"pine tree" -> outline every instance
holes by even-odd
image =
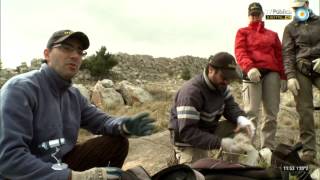
[[[114,57],[113,55],[105,51],[107,51],[107,50],[105,46],[102,46],[100,50],[95,52],[97,53],[94,55],[88,56],[90,57],[85,58],[80,68],[81,69],[87,69],[90,71],[91,75],[101,78],[105,76],[108,76],[109,74],[110,69],[118,64],[118,62]]]

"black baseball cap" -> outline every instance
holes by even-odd
[[[87,35],[82,32],[78,31],[76,32],[69,30],[60,30],[58,31],[53,33],[53,34],[50,38],[47,43],[47,48],[52,48],[52,46],[56,44],[61,43],[70,38],[74,38],[79,40],[82,46],[83,50],[89,49],[88,48],[90,44],[89,40],[87,36]]]
[[[248,8],[248,13],[249,17],[251,15],[258,15],[264,12],[263,11],[261,4],[257,2],[254,2],[250,4]]]
[[[221,70],[225,79],[230,80],[240,79],[240,76],[238,72],[237,71],[237,65],[234,57],[230,54],[226,52],[220,52],[216,54],[209,57],[209,65],[213,67]]]

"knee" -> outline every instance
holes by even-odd
[[[120,136],[118,138],[117,144],[118,143],[120,147],[125,149],[129,149],[129,143],[128,138]]]
[[[102,136],[104,140],[104,142],[111,142],[112,146],[118,148],[125,149],[129,149],[129,143],[128,138],[121,136]]]

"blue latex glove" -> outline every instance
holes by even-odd
[[[153,123],[154,123],[154,119],[153,119],[149,117],[149,113],[143,112],[145,113],[140,113],[132,117],[124,117],[122,118],[123,122],[121,126],[123,131],[127,134],[132,135],[140,136],[151,135],[153,130],[154,130],[155,126]]]

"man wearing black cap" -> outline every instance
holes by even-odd
[[[252,137],[255,129],[253,124],[245,117],[245,113],[241,110],[235,101],[228,87],[229,82],[235,79],[239,78],[236,68],[236,63],[234,57],[228,53],[221,52],[209,57],[207,66],[202,74],[198,75],[184,84],[176,94],[171,111],[171,115],[169,125],[169,129],[171,133],[171,139],[175,148],[176,155],[180,164],[190,164],[202,158],[208,157],[208,150],[217,149],[221,148],[226,151],[236,152],[240,150],[232,138],[226,138],[234,135],[234,130],[238,131],[243,128]],[[218,122],[221,116],[224,116],[227,120]]]
[[[120,171],[128,152],[128,141],[126,137],[130,135],[142,136],[151,134],[154,127],[152,119],[148,117],[148,113],[142,113],[134,117],[126,117],[116,118],[106,114],[89,103],[83,95],[75,88],[71,86],[71,79],[77,74],[83,58],[86,54],[85,50],[89,47],[89,39],[84,33],[67,30],[61,30],[53,34],[47,43],[47,47],[44,51],[45,62],[40,69],[16,76],[7,81],[2,87],[0,97],[0,178],[33,180],[54,179],[65,180],[69,179],[86,180],[107,179],[107,172],[105,167],[109,166],[109,169]],[[92,139],[80,144],[76,144],[80,126],[95,134],[103,135]]]
[[[315,120],[319,122],[319,119],[314,119],[313,86],[320,90],[320,17],[314,13],[309,7],[309,0],[292,0],[291,6],[295,12],[295,16],[292,22],[291,22],[285,27],[282,41],[283,57],[285,72],[288,78],[288,88],[294,96],[296,104],[296,109],[299,114],[300,139],[303,144],[303,149],[302,160],[308,163],[315,163],[320,166],[319,160],[316,160],[318,150],[317,149],[315,126]]]
[[[248,10],[249,26],[238,29],[235,40],[235,53],[236,59],[244,75],[243,78],[243,93],[244,109],[247,114],[249,119],[256,125],[261,122],[260,145],[262,154],[271,154],[271,152],[276,146],[275,138],[277,126],[277,116],[279,111],[280,97],[280,89],[282,92],[286,91],[286,77],[284,73],[281,50],[281,43],[278,37],[277,33],[265,28],[264,23],[262,19],[264,15],[262,7],[260,3],[254,2],[249,5]],[[258,119],[259,115],[259,110],[262,103],[263,109],[263,119]]]

